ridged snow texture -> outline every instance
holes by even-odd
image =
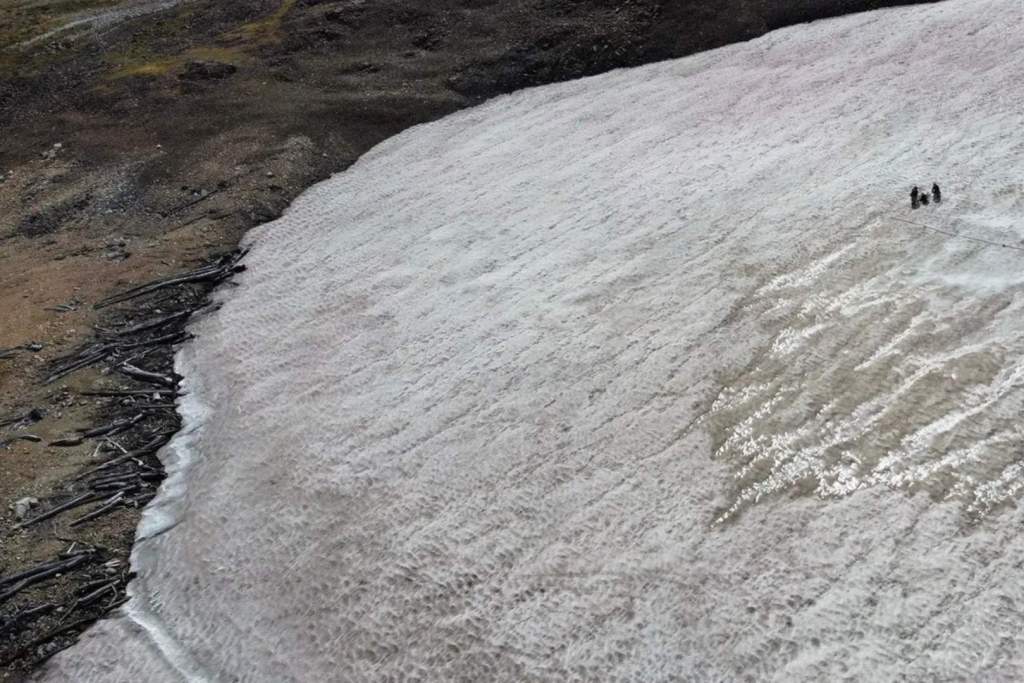
[[[1024,678],[1024,513],[1015,508],[1022,483],[1024,224],[1024,8],[1018,0],[957,0],[803,25],[691,58],[523,92],[404,133],[380,146],[350,170],[306,192],[284,218],[252,232],[248,271],[182,354],[194,432],[176,445],[194,458],[183,499],[162,501],[181,523],[138,546],[136,596],[128,615],[96,626],[77,648],[55,659],[48,674],[79,680],[174,680],[173,668],[196,679],[277,681],[422,680],[781,680]],[[911,212],[909,188],[943,185],[945,202]]]

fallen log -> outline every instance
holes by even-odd
[[[139,448],[107,461],[78,475],[75,479],[80,480],[85,478],[92,474],[125,462],[129,460],[151,454],[160,448],[174,433],[165,433],[158,435],[145,445]]]
[[[98,436],[115,435],[124,431],[136,424],[144,418],[144,414],[140,413],[130,418],[126,419],[122,418],[102,426],[81,432],[80,433],[83,438],[94,438]]]
[[[33,574],[23,579],[0,594],[0,602],[6,601],[29,586],[57,575],[70,570],[80,565],[88,559],[87,554],[81,554],[64,561],[56,566],[47,569]]]
[[[150,405],[152,406],[141,406],[137,409],[150,414],[157,413],[174,414],[177,412],[176,407],[172,405],[168,406]]]
[[[81,396],[100,397],[123,397],[146,396],[159,395],[163,396],[176,394],[175,390],[165,389],[145,389],[143,390],[109,390],[111,391],[97,390],[85,391],[81,392]]]
[[[49,384],[77,370],[105,359],[112,351],[105,346],[102,350],[96,351],[68,365],[58,368],[44,380],[44,384]]]
[[[46,562],[29,569],[20,572],[16,574],[9,575],[4,577],[0,577],[0,586],[2,586],[20,581],[41,572],[62,564],[68,560],[66,558]]]
[[[124,499],[125,491],[122,490],[118,493],[106,501],[102,506],[91,512],[71,522],[69,526],[75,527],[95,519],[112,510]]]
[[[70,631],[84,627],[96,621],[96,617],[86,617],[57,627],[49,631],[20,648],[6,659],[0,662],[0,666],[5,666],[23,657],[27,654],[35,650],[40,646]],[[39,665],[38,660],[33,664]],[[46,660],[44,656],[40,661]]]
[[[134,507],[144,507],[149,504],[152,500],[156,498],[157,494],[151,491],[135,498],[130,501]]]
[[[125,328],[110,332],[108,336],[117,337],[124,337],[162,327],[174,322],[184,319],[191,315],[192,311],[188,310],[179,312],[153,319]]]
[[[102,497],[90,491],[67,502],[49,510],[33,518],[20,523],[14,526],[15,529],[24,529],[49,519],[61,513],[79,506],[101,499]]]
[[[118,370],[124,374],[135,379],[152,383],[156,383],[164,386],[173,387],[178,383],[172,378],[156,373],[147,371],[130,364],[126,362],[120,365]]]
[[[7,619],[0,621],[0,635],[4,634],[34,618],[48,613],[54,610],[58,606],[53,603],[46,603],[41,605],[16,613]]]
[[[90,487],[108,484],[113,482],[131,479],[133,477],[138,476],[135,470],[134,470],[129,467],[112,474],[104,474],[93,479],[92,479],[87,483]]]
[[[179,331],[164,336],[142,341],[125,344],[119,344],[117,347],[118,352],[139,348],[154,346],[168,345],[169,346],[190,340],[193,336],[183,331]]]
[[[109,485],[112,483],[122,481],[126,484],[133,483],[161,481],[165,476],[164,472],[157,471],[144,471],[142,467],[136,468],[128,468],[111,474],[103,473],[87,482],[88,486],[93,487]]]
[[[233,274],[244,270],[244,266],[235,265],[240,255],[225,264],[217,264],[200,268],[177,276],[158,280],[135,287],[115,296],[110,297],[95,304],[94,309],[100,309],[136,298],[169,287],[185,284],[215,281],[225,279]]]
[[[27,344],[0,350],[0,359],[4,359],[13,357],[23,352],[36,352],[40,351],[44,348],[42,344],[34,342]]]
[[[137,483],[133,484],[129,479],[122,479],[100,484],[90,484],[90,488],[94,491],[108,493],[112,491],[128,491],[138,487]]]
[[[75,608],[90,605],[95,602],[104,595],[112,591],[116,597],[118,591],[117,587],[118,581],[114,580],[99,588],[76,600],[75,604]]]
[[[85,439],[103,436],[112,436],[125,431],[133,426],[145,418],[145,413],[139,413],[128,419],[122,418],[96,428],[85,430],[79,430],[78,436],[74,437],[68,437],[51,442],[49,445],[55,447],[71,447],[81,445]]]
[[[80,437],[69,437],[50,442],[49,446],[54,447],[73,447],[83,444],[84,438]]]

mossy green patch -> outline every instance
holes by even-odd
[[[270,42],[278,40],[281,25],[285,17],[295,5],[298,0],[283,0],[280,6],[271,14],[260,20],[242,25],[235,34],[254,42]]]
[[[114,65],[114,69],[108,76],[109,80],[137,76],[145,76],[158,77],[180,70],[187,61],[204,60],[222,62],[239,66],[248,61],[242,49],[234,47],[230,48],[211,46],[200,46],[172,56],[161,56],[125,53],[110,57],[109,61]]]

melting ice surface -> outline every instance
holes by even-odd
[[[99,680],[628,680],[772,678],[790,680],[1024,678],[1024,536],[1021,525],[1024,290],[1024,8],[1015,0],[952,0],[800,26],[694,57],[518,93],[397,136],[298,200],[285,217],[250,234],[249,269],[181,355],[190,429],[173,447],[185,468],[150,515],[136,552],[135,598],[122,617],[102,622],[46,670],[52,679]],[[946,201],[911,213],[908,189],[941,182]],[[176,522],[160,534],[158,511]]]

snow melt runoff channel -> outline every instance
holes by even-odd
[[[190,381],[189,431],[174,447],[188,454],[187,485],[166,488],[177,523],[137,544],[134,599],[125,615],[99,623],[44,671],[51,680],[526,680],[943,679],[1024,677],[1024,556],[1021,436],[1024,282],[1021,252],[1022,238],[1024,8],[1015,0],[951,0],[803,25],[693,57],[517,93],[397,136],[301,197],[283,218],[251,232],[244,286],[223,292],[223,309],[203,319],[178,360]],[[907,191],[938,180],[946,201],[911,212]]]

